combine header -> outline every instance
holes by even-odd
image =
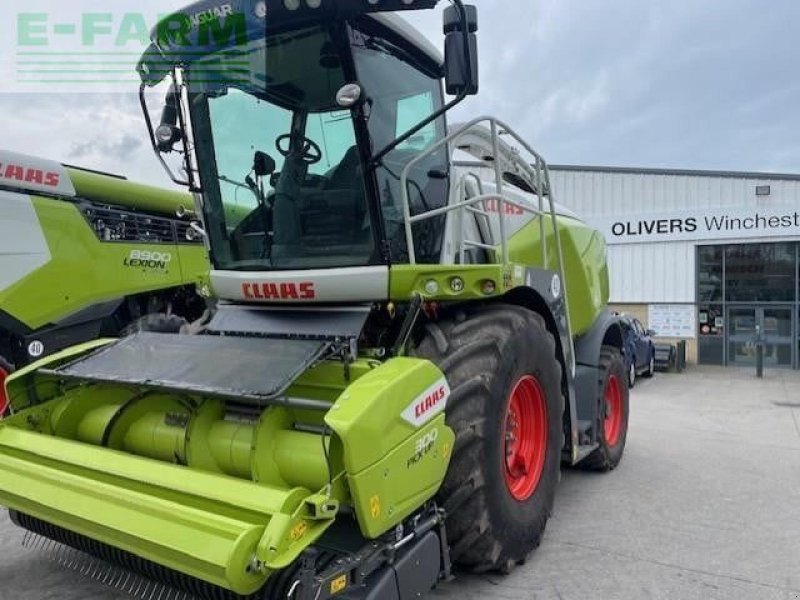
[[[626,440],[628,403],[620,324],[608,311],[606,249],[603,237],[553,201],[546,162],[507,125],[490,117],[447,128],[446,112],[477,91],[477,11],[457,0],[444,11],[445,58],[392,11],[435,8],[436,0],[243,0],[198,3],[162,22],[139,66],[143,92],[167,93],[160,122],[147,119],[155,147],[166,163],[177,155],[196,198],[196,224],[210,248],[212,285],[220,305],[203,336],[140,333],[117,342],[102,341],[71,349],[12,376],[7,385],[15,414],[0,424],[0,497],[20,527],[163,585],[162,593],[206,598],[409,600],[421,597],[450,573],[451,563],[479,571],[510,571],[539,544],[552,509],[561,462],[609,471],[620,462]]]

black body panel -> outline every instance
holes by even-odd
[[[291,384],[331,347],[326,342],[257,338],[177,335],[140,332],[59,369],[47,372],[63,378],[128,384],[189,394],[210,395],[228,398],[240,403],[265,405],[282,395]],[[209,360],[196,360],[205,355]]]

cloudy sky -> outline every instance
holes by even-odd
[[[798,0],[658,0],[477,0],[481,16],[480,38],[482,93],[461,106],[457,119],[491,113],[515,125],[553,163],[570,164],[800,172],[800,79],[797,64],[800,54],[796,34],[800,16]],[[133,79],[114,93],[76,93],[75,88],[44,90],[10,83],[20,66],[19,37],[8,36],[0,49],[0,72],[4,72],[5,89],[0,95],[4,147],[163,184],[167,182],[148,145],[135,92]],[[18,23],[19,13],[37,11],[48,15],[44,30],[27,30],[48,51],[74,50],[74,46],[51,33],[55,24],[65,22],[67,15],[96,10],[93,0],[60,1],[52,0],[7,0],[0,9],[2,21]],[[116,0],[110,27],[115,33],[121,24],[124,2],[151,15],[183,6],[182,0]],[[413,14],[412,21],[439,47],[442,43],[439,12]],[[119,70],[133,69],[134,52],[120,53]],[[141,51],[136,42],[129,39],[123,49]]]

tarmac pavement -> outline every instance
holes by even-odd
[[[769,371],[762,382],[750,371],[696,367],[683,375],[658,375],[652,380],[641,380],[632,393],[630,427],[626,454],[618,470],[605,475],[566,470],[558,493],[555,510],[541,547],[511,575],[470,576],[462,574],[430,595],[431,600],[526,600],[649,599],[800,600],[800,372]],[[124,600],[125,596],[48,561],[40,552],[21,548],[22,533],[0,514],[0,600]]]

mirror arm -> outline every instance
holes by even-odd
[[[150,138],[152,147],[156,155],[162,166],[172,181],[180,186],[191,187],[190,182],[179,178],[175,175],[165,160],[162,153],[159,148],[155,134],[155,130],[147,105],[145,94],[147,86],[144,82],[140,86],[140,92],[139,94],[141,107],[143,112],[146,125]]]
[[[175,90],[175,96],[179,127],[182,133],[181,140],[183,148],[184,162],[184,166],[187,176],[187,184],[191,191],[198,193],[202,192],[202,186],[197,179],[199,175],[197,171],[193,169],[192,160],[194,155],[190,146],[189,132],[184,112],[181,108],[182,99],[181,88],[176,85]],[[173,81],[178,82],[177,71],[173,68]],[[181,82],[181,86],[185,85]]]

